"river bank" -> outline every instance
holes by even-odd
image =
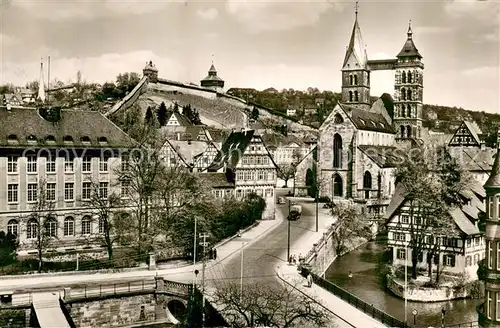
[[[404,300],[392,294],[386,287],[387,281],[384,277],[384,270],[389,258],[385,251],[384,245],[371,241],[335,260],[325,273],[326,279],[389,314],[404,322],[405,316],[405,304]],[[471,299],[463,299],[441,302],[425,303],[408,301],[406,311],[408,321],[413,322],[412,310],[417,310],[416,322],[418,327],[441,326],[441,309],[446,309],[445,324],[458,324],[468,322],[477,321],[476,306],[482,301]],[[349,279],[349,271],[354,275]]]

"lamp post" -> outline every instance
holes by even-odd
[[[404,308],[405,314],[404,316],[405,324],[407,324],[407,266],[408,248],[408,244],[406,241],[405,246],[405,258],[404,256],[405,264],[405,279],[404,298]],[[406,240],[406,236],[405,234],[405,238]]]
[[[446,311],[443,307],[441,310],[442,317],[441,315],[441,327],[444,328],[445,326],[445,315]]]
[[[416,327],[416,317],[418,313],[418,312],[415,308],[412,312],[414,320],[414,327]]]
[[[243,252],[244,242],[242,241],[241,247],[240,272],[240,305],[242,304],[243,292]]]
[[[319,224],[318,211],[318,188],[316,183],[315,186],[315,193],[316,209],[316,232],[318,232],[319,226],[318,228]]]
[[[287,241],[288,239],[287,246],[287,261],[291,260],[290,259],[290,217],[291,205],[291,201],[289,198],[288,219],[287,217],[288,222],[287,235]]]

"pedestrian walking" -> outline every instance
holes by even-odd
[[[313,282],[312,275],[309,273],[307,277],[308,287],[310,288],[312,285],[312,280]]]
[[[293,264],[297,265],[295,264],[297,264],[297,258],[295,254],[293,254]]]
[[[289,264],[293,264],[293,255],[290,255],[289,259],[288,260]]]
[[[213,260],[216,260],[217,258],[217,253],[216,249],[213,249],[213,255],[212,253],[213,257]]]

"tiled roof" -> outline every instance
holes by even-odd
[[[220,143],[224,142],[227,137],[229,136],[230,132],[231,131],[224,130],[208,129],[208,133],[210,136],[213,142]]]
[[[209,143],[205,141],[184,141],[170,140],[168,141],[174,150],[181,156],[185,163],[189,164],[193,164],[193,158],[203,153],[208,147]]]
[[[216,75],[209,75],[207,76],[200,81],[223,81],[223,79],[222,79]]]
[[[415,57],[422,58],[415,45],[412,38],[412,31],[410,26],[408,32],[408,37],[402,49],[398,55],[397,54],[397,58],[408,57]]]
[[[462,232],[468,235],[474,235],[480,233],[479,229],[471,219],[478,220],[477,215],[473,217],[474,213],[478,214],[480,209],[475,209],[471,206],[476,205],[477,208],[477,202],[472,202],[473,205],[464,205],[468,208],[465,210],[459,207],[453,207],[448,211],[449,215],[453,218],[455,223]],[[398,184],[396,187],[395,193],[391,200],[384,217],[384,218],[388,224],[392,218],[395,214],[398,209],[404,204],[405,200],[405,193],[404,188],[402,184]],[[471,216],[470,220],[467,215]]]
[[[178,112],[173,112],[172,114],[167,121],[167,122],[173,117],[171,116],[175,116],[175,117],[178,122],[180,126],[191,126],[193,125],[189,119],[184,115]]]
[[[484,186],[485,188],[492,187],[496,187],[500,188],[500,147],[496,155],[489,179],[486,182]]]
[[[388,115],[392,118],[394,117],[394,101],[391,95],[387,93],[385,93],[381,95],[379,99],[381,99],[387,111]]]
[[[40,115],[38,110],[31,108],[13,108],[9,111],[4,107],[0,107],[0,146],[10,147],[44,145],[69,146],[73,147],[96,148],[107,148],[111,147],[126,148],[133,146],[136,143],[124,132],[109,120],[97,111],[69,110],[61,110],[60,119],[56,122],[52,122],[45,119]],[[17,142],[8,141],[8,136],[17,136]],[[33,137],[33,141],[27,141]],[[52,139],[53,144],[48,140]],[[72,142],[68,142],[71,138]]]
[[[479,136],[483,133],[475,122],[467,121],[465,121],[463,122],[471,133],[472,135],[479,144],[481,140]]]
[[[360,130],[381,132],[394,134],[395,132],[393,128],[385,119],[382,114],[370,112],[365,110],[354,107],[344,104],[338,103],[341,107],[347,114],[350,118],[355,126]]]
[[[487,148],[483,150],[479,148],[461,147],[448,147],[447,149],[452,157],[460,164],[462,168],[469,171],[490,172],[494,159],[495,153],[495,149]]]
[[[221,149],[216,156],[212,165],[207,169],[210,171],[215,171],[222,168],[226,163],[229,168],[234,168],[238,163],[243,154],[250,143],[254,134],[254,130],[245,130],[247,131],[236,132],[232,132],[226,140],[222,145]]]
[[[200,179],[210,187],[213,188],[230,188],[234,187],[234,183],[230,182],[227,178],[226,173],[218,172],[208,172],[200,174],[199,175]]]
[[[357,147],[370,158],[374,162],[381,168],[386,168],[395,167],[399,164],[401,164],[405,157],[403,152],[399,151],[398,152],[398,148],[389,146],[379,146],[365,145],[361,145]]]

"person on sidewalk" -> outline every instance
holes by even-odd
[[[297,263],[297,258],[295,254],[293,254],[293,264],[296,265]]]
[[[217,258],[217,252],[215,248],[214,248],[212,253],[213,257],[212,255],[213,260],[216,260]]]
[[[309,273],[307,277],[308,287],[311,288],[313,280],[312,277],[313,276]]]

